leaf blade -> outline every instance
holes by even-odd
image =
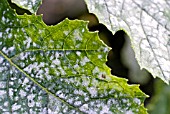
[[[24,1],[26,0],[22,1],[24,0],[11,0],[11,2],[16,4],[20,7],[28,10],[32,13],[35,14],[37,11],[39,7],[42,2],[41,0],[30,0]]]
[[[14,113],[12,112],[20,113],[74,113],[96,113],[101,112],[114,113],[124,113],[130,111],[135,113],[139,112],[146,113],[146,110],[143,105],[143,102],[146,96],[143,92],[140,91],[138,86],[135,85],[131,86],[128,85],[126,80],[111,75],[110,70],[105,64],[107,55],[109,48],[99,40],[97,33],[90,33],[87,29],[87,22],[77,20],[71,21],[67,19],[55,26],[46,26],[42,21],[41,16],[37,16],[33,15],[29,16],[27,15],[19,16],[7,5],[7,1],[3,0],[0,4],[0,14],[4,14],[0,18],[4,18],[0,23],[0,45],[0,86],[0,102],[0,113]]]
[[[145,1],[123,0],[119,1],[115,0],[111,0],[97,1],[86,0],[87,5],[91,13],[92,13],[96,14],[99,19],[100,22],[106,25],[108,29],[112,31],[114,33],[119,30],[122,29],[126,30],[131,39],[131,43],[135,53],[136,58],[142,70],[142,68],[144,68],[151,72],[154,77],[158,77],[162,79],[164,82],[169,83],[170,77],[170,57],[169,55],[170,51],[170,47],[169,43],[170,39],[169,34],[170,26],[169,15],[168,17],[167,13],[169,10],[169,3],[166,1],[151,1],[147,2]]]

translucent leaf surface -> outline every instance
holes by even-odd
[[[12,2],[16,4],[20,7],[28,10],[32,13],[35,14],[36,13],[38,9],[40,4],[41,4],[42,0],[11,0]]]
[[[96,14],[99,19],[100,22],[104,24],[105,24],[114,34],[116,30],[122,29],[126,30],[128,34],[131,38],[131,42],[137,59],[141,67],[141,68],[145,68],[151,72],[154,77],[158,77],[165,81],[167,83],[169,83],[170,77],[170,12],[170,1],[168,0],[113,0],[86,0],[89,11],[95,14]]]
[[[32,114],[47,114],[45,113],[53,114],[66,113],[71,114],[88,113],[95,114],[99,113],[102,114],[121,113],[123,114],[128,113],[145,114],[146,110],[143,105],[143,102],[146,96],[143,92],[140,91],[138,85],[128,85],[126,80],[111,75],[110,70],[105,64],[109,48],[100,41],[97,33],[92,33],[87,30],[87,22],[75,20],[71,21],[67,19],[55,26],[46,26],[42,21],[42,17],[33,15],[30,16],[26,15],[19,16],[11,9],[9,7],[6,0],[1,0],[0,5],[0,83],[0,113],[3,114],[11,113]]]

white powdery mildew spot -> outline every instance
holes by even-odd
[[[49,68],[45,68],[45,75],[48,76],[49,74]]]
[[[8,28],[4,31],[7,33],[9,33],[10,29],[11,28]]]
[[[30,53],[28,52],[26,53],[21,53],[20,56],[20,60],[23,60],[27,59]]]
[[[38,47],[38,45],[34,42],[33,41],[33,46],[36,47]]]
[[[5,22],[6,19],[3,15],[2,17],[2,21]]]
[[[69,31],[64,31],[63,33],[67,36],[69,33]]]
[[[5,103],[4,101],[4,106],[7,107],[8,107],[9,103],[6,101]]]
[[[11,99],[13,99],[14,89],[10,88],[9,89],[9,95]]]
[[[91,97],[93,97],[97,96],[98,92],[97,93],[97,88],[93,87],[88,87],[90,88],[87,87],[88,92],[90,93]]]
[[[39,29],[38,32],[38,34],[42,34],[44,31],[41,29]]]
[[[8,68],[7,66],[4,66],[0,67],[0,72],[3,72],[9,69]]]
[[[82,32],[82,33],[86,31],[85,30],[83,27]]]
[[[34,111],[31,107],[29,110],[30,114],[36,114],[38,112]]]
[[[105,47],[103,51],[105,53],[109,51],[109,48]]]
[[[87,62],[91,61],[85,56],[80,62],[81,66],[84,66]]]
[[[100,72],[99,68],[96,66],[93,70],[92,72],[94,76],[95,74]]]
[[[14,96],[14,101],[18,101],[19,100],[19,96]],[[18,89],[14,89],[15,93],[17,90]]]
[[[24,90],[20,90],[19,94],[23,99],[27,94]]]
[[[0,56],[0,64],[2,64],[4,60],[4,58]]]
[[[82,41],[80,40],[82,40],[82,36],[81,38],[79,30],[76,29],[73,34],[75,36],[76,40]]]
[[[107,103],[109,105],[113,105],[114,103],[114,105],[119,103],[114,99],[112,98],[113,99],[109,99]]]
[[[72,67],[75,69],[79,68],[79,66],[80,65],[76,64]]]
[[[87,95],[84,99],[84,101],[89,101],[90,99],[89,95],[88,97]]]
[[[0,39],[2,36],[2,32],[0,32]]]
[[[6,48],[8,47],[3,47],[2,51],[6,54],[8,55],[10,52],[14,51],[15,47],[11,46],[13,47]]]
[[[25,68],[23,70],[28,73],[30,74],[32,72],[33,68],[34,68],[36,67],[32,64],[29,65]]]
[[[42,107],[42,104],[40,102],[36,102],[36,106],[38,107]],[[41,101],[40,99],[39,101]]]
[[[45,67],[45,63],[43,62],[39,62],[41,63],[37,66],[40,67]]]
[[[35,77],[42,79],[43,78],[44,70],[40,69],[37,73]]]
[[[26,85],[26,86],[23,85],[24,88],[25,86],[25,91],[28,91],[26,92],[30,91],[30,85]]]
[[[74,93],[74,94],[82,96],[86,96],[86,93],[81,90],[76,90],[75,88]]]
[[[74,100],[74,98],[69,98],[67,101],[68,103],[73,104]]]
[[[99,84],[98,79],[97,81],[94,77],[91,81],[92,86],[95,87]]]
[[[79,57],[81,54],[81,52],[80,51],[76,51],[76,53]]]
[[[82,112],[87,112],[89,108],[88,104],[85,104],[81,106],[80,109]]]
[[[20,79],[18,79],[18,84],[22,84],[22,80]],[[13,85],[13,82],[12,83]]]
[[[101,59],[102,57],[102,55],[98,55],[98,59]]]
[[[83,103],[81,101],[77,101],[75,102],[74,103],[75,106],[79,106]]]
[[[46,75],[46,78],[49,82],[52,78],[52,76],[48,75],[47,77]],[[41,77],[42,79],[44,78],[42,77]]]
[[[2,81],[0,81],[0,88],[6,88],[6,82]]]
[[[56,52],[55,55],[56,59],[58,59],[60,57],[64,56],[64,53],[62,52]]]
[[[28,104],[29,107],[34,107],[35,105],[35,100],[34,102],[35,95],[33,94],[31,94],[27,96]]]
[[[127,104],[128,100],[123,98],[122,101],[122,102]]]
[[[74,47],[79,48],[81,47],[81,43],[77,44],[76,45],[76,46]]]
[[[66,99],[65,96],[65,95],[66,94],[62,93],[57,96],[61,97],[59,98]]]
[[[63,92],[60,90],[56,92],[56,94],[57,96]]]
[[[9,82],[10,87],[11,86],[15,85],[14,84],[13,80],[12,82]],[[21,84],[21,82],[18,83]]]
[[[27,85],[29,83],[29,79],[27,78],[25,78],[23,82],[23,85]]]
[[[71,51],[65,51],[67,52],[64,54],[69,55],[71,54]]]
[[[14,51],[15,47],[11,46],[13,47],[9,47],[8,49],[10,53],[11,52]]]
[[[12,111],[15,111],[21,108],[21,105],[17,105],[17,103],[16,103],[12,105]]]
[[[109,109],[111,107],[106,106],[108,105],[102,104],[104,105],[100,107],[102,107],[102,111],[101,109],[100,114],[107,114],[105,113],[109,114],[112,114],[111,110],[110,112]]]
[[[92,43],[93,45],[97,45],[97,42],[93,41]]]
[[[52,54],[50,57],[50,60],[53,60],[54,58],[54,56]]]
[[[139,105],[141,104],[141,103],[140,99],[136,98],[132,99],[135,100],[133,101]]]
[[[24,68],[26,64],[24,62],[20,62],[19,65],[22,67],[20,68]]]
[[[6,96],[6,91],[4,90],[0,90],[0,98],[1,98],[3,97],[1,96]],[[0,99],[0,100],[1,100],[2,99]]]
[[[30,43],[31,45],[32,39],[30,37],[26,37],[26,40],[23,41],[24,45],[26,45],[27,50],[29,47],[30,49]]]
[[[124,113],[126,114],[135,114],[131,111],[133,110],[129,110]]]
[[[59,72],[60,70],[61,75],[66,75],[66,74],[65,70],[61,67],[58,67]]]
[[[27,1],[21,1],[23,2],[19,2],[21,6],[25,6],[27,3]]]
[[[61,64],[60,60],[56,58],[56,59],[52,61],[52,63],[58,66]]]
[[[68,107],[66,107],[63,109],[63,113],[68,113]]]
[[[12,37],[12,33],[8,33],[8,39],[11,39]]]
[[[86,87],[90,84],[90,79],[88,77],[84,76],[82,78],[82,85]]]

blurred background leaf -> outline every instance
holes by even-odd
[[[155,82],[154,87],[154,91],[153,96],[150,103],[147,106],[149,114],[170,114],[170,85],[165,84],[162,80],[158,79]]]

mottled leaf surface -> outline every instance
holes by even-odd
[[[170,77],[170,1],[168,0],[114,0],[85,0],[87,4],[88,8],[90,12],[96,14],[99,19],[99,21],[105,25],[114,33],[118,30],[123,29],[127,31],[127,33],[131,38],[131,40],[132,46],[135,52],[135,54],[141,68],[145,68],[149,71],[151,72],[154,77],[158,77],[160,78],[167,83],[169,83]]]
[[[146,110],[143,105],[143,102],[146,96],[143,92],[140,91],[138,85],[128,85],[126,80],[110,75],[110,69],[105,65],[107,53],[110,49],[98,38],[98,34],[89,32],[87,28],[87,22],[75,20],[71,21],[67,19],[55,26],[46,26],[43,22],[41,16],[29,15],[23,15],[19,16],[11,9],[9,7],[6,0],[1,0],[0,5],[0,83],[0,114],[14,114],[12,113],[31,114],[52,114],[67,113],[71,114],[90,113],[96,114],[98,113],[102,114],[107,113],[109,114],[114,113],[146,113]]]
[[[12,0],[10,1],[16,4],[20,7],[28,10],[32,13],[35,14],[36,13],[38,9],[40,4],[41,4],[42,0]]]

